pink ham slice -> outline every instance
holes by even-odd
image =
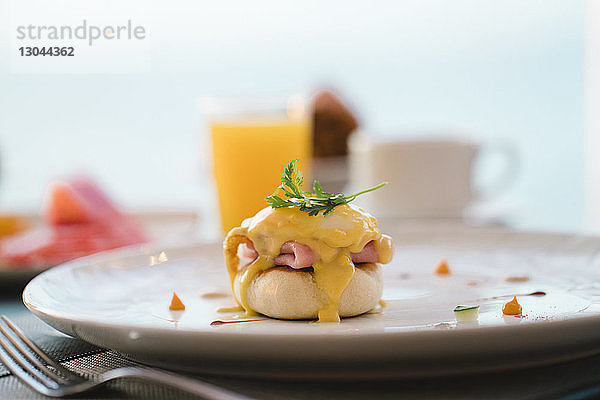
[[[274,258],[274,262],[278,265],[286,265],[296,269],[311,267],[316,260],[314,252],[307,246],[298,242],[288,241],[282,245],[279,255]],[[379,261],[377,253],[373,242],[369,242],[359,253],[351,253],[351,258],[354,263],[377,262]],[[247,265],[253,262],[259,256],[252,243],[242,243],[238,250],[238,255],[241,260],[241,265]]]
[[[371,241],[358,253],[351,253],[352,263],[365,263],[372,262],[374,263],[379,262],[379,258],[373,242]]]
[[[132,229],[126,225],[111,228],[98,224],[84,223],[80,224],[66,224],[55,226],[42,226],[4,239],[1,244],[2,263],[11,266],[49,266],[54,265],[101,251],[144,242],[146,240],[142,233]]]
[[[50,266],[105,250],[147,242],[149,239],[141,226],[129,217],[122,214],[111,201],[90,179],[76,178],[52,186],[48,194],[49,201],[45,213],[47,224],[3,239],[0,243],[0,265],[17,266]]]
[[[287,242],[282,245],[280,252],[281,254],[274,258],[274,262],[278,265],[287,265],[293,268],[304,268],[312,266],[316,258],[313,251],[306,245],[295,242]]]

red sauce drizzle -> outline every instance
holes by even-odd
[[[534,292],[527,294],[527,296],[545,296],[546,294],[546,292],[541,291],[538,291]]]
[[[251,322],[258,321],[262,321],[262,319],[249,319],[245,320],[229,320],[225,321],[221,320],[216,320],[210,323],[211,326],[217,326],[225,324],[234,323]]]
[[[508,295],[504,295],[491,297],[477,299],[476,301],[496,300],[497,299],[509,298],[513,296],[512,294]],[[545,296],[547,292],[541,291],[535,291],[535,292],[524,294],[517,294],[517,296]]]

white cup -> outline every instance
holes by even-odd
[[[385,217],[417,218],[462,218],[468,206],[475,201],[496,193],[512,181],[518,170],[518,157],[512,146],[483,146],[470,140],[450,139],[435,139],[413,140],[386,138],[376,138],[358,132],[349,139],[349,149],[350,189],[354,191],[361,190],[384,181],[389,182],[387,186],[358,198],[356,202],[378,216]],[[505,160],[504,169],[493,182],[486,182],[486,188],[475,188],[473,182],[475,161],[484,154],[500,153]]]

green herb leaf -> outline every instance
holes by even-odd
[[[296,164],[300,160],[296,159],[289,162],[284,168],[282,173],[281,184],[272,195],[266,198],[267,203],[273,208],[293,207],[297,207],[303,212],[307,212],[309,216],[315,216],[322,212],[324,216],[332,212],[334,208],[340,205],[346,204],[356,199],[357,196],[380,188],[386,185],[387,181],[376,186],[351,195],[347,196],[342,193],[336,194],[329,193],[324,191],[319,181],[313,181],[313,192],[302,192],[303,177],[302,172],[297,169]],[[289,199],[284,199],[278,195],[282,192]]]
[[[313,191],[315,196],[321,198],[329,198],[333,196],[333,194],[326,192],[324,192],[319,181],[315,180],[313,183]]]

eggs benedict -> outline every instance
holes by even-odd
[[[224,254],[234,296],[240,307],[250,315],[258,313],[274,318],[287,319],[317,319],[321,321],[339,321],[340,317],[350,317],[368,312],[376,306],[382,294],[383,281],[380,263],[389,263],[393,254],[393,242],[390,237],[381,233],[375,218],[360,208],[347,203],[357,196],[332,195],[324,192],[316,181],[314,194],[300,191],[302,180],[300,172],[295,170],[295,159],[284,170],[281,189],[289,197],[285,201],[275,194],[266,199],[271,205],[242,222],[241,226],[230,230],[224,241]]]

